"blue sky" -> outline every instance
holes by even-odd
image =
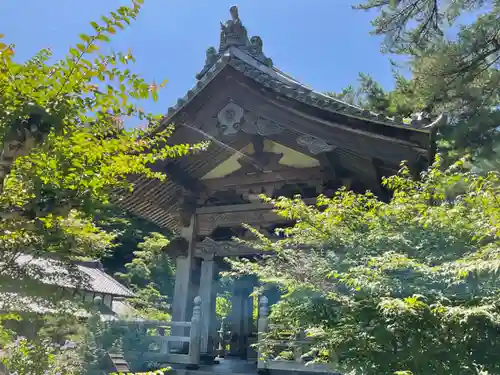
[[[143,104],[145,109],[163,113],[195,83],[195,74],[203,67],[206,49],[210,46],[218,46],[220,22],[229,19],[229,6],[239,5],[240,17],[250,36],[259,35],[263,39],[265,52],[281,70],[319,91],[338,91],[347,85],[356,83],[358,72],[370,73],[386,88],[392,87],[392,76],[388,57],[380,53],[381,39],[370,35],[373,13],[351,10],[352,0],[241,0],[237,2],[225,0],[145,0],[142,12],[135,23],[125,31],[118,33],[108,48],[125,51],[130,48],[137,60],[134,70],[145,78],[159,82],[166,78],[168,82],[162,91],[158,102]],[[0,2],[0,33],[5,34],[5,41],[16,44],[18,59],[26,59],[41,48],[51,47],[56,57],[63,57],[71,46],[78,42],[78,35],[83,32],[91,32],[89,22],[122,4],[129,4],[124,0],[9,0]]]

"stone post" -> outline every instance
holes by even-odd
[[[264,369],[266,361],[261,349],[262,341],[264,340],[268,330],[268,314],[269,316],[268,298],[265,296],[261,296],[259,303],[259,308],[258,331],[258,369]]]
[[[201,309],[202,299],[198,296],[194,298],[193,314],[191,320],[189,351],[188,355],[190,359],[189,368],[198,369],[200,362],[200,356],[201,334]]]

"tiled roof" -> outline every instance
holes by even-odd
[[[232,20],[222,24],[221,37],[219,48],[210,47],[206,53],[206,59],[203,69],[196,75],[197,83],[170,107],[162,121],[163,126],[173,123],[191,131],[180,131],[179,137],[175,142],[196,143],[202,141],[211,141],[214,146],[205,151],[200,159],[194,156],[185,162],[178,160],[171,163],[157,164],[159,170],[165,171],[169,168],[178,167],[184,172],[184,179],[198,179],[210,170],[240,150],[244,145],[239,144],[239,137],[226,137],[222,142],[211,128],[212,120],[196,120],[196,116],[190,116],[187,108],[193,99],[202,97],[207,87],[209,101],[214,92],[213,88],[207,86],[220,83],[215,89],[224,90],[225,79],[231,76],[243,86],[254,86],[252,80],[261,86],[260,91],[264,92],[263,98],[270,97],[280,106],[278,99],[283,99],[290,111],[303,111],[314,123],[314,127],[319,129],[319,124],[325,124],[326,131],[333,127],[337,131],[347,132],[353,137],[360,133],[364,139],[370,138],[385,141],[388,147],[394,144],[407,155],[414,152],[417,159],[422,155],[431,154],[433,148],[427,145],[434,142],[433,137],[437,127],[446,122],[446,116],[441,116],[432,122],[424,113],[416,114],[412,119],[392,118],[368,111],[312,89],[276,68],[272,60],[264,54],[262,40],[258,36],[249,37],[239,18],[237,8],[231,7]],[[180,207],[179,192],[179,183],[172,178],[162,181],[139,177],[134,180],[135,187],[133,193],[116,203],[123,208],[153,222],[157,225],[178,232],[179,228],[178,212]],[[356,164],[364,162],[365,157],[339,142],[336,154],[342,154],[342,164],[351,166],[356,174]],[[290,124],[290,133],[297,135],[310,135],[292,127],[300,128],[300,123]],[[197,103],[192,110],[197,111],[204,107],[204,103]],[[386,154],[397,154],[391,147]],[[244,80],[236,71],[249,78]],[[355,149],[361,152],[362,146]],[[184,122],[183,115],[189,120]],[[362,121],[349,121],[357,119]]]
[[[90,290],[99,293],[107,294],[115,296],[129,297],[133,297],[134,293],[129,289],[120,283],[102,270],[87,267],[78,265],[78,267],[81,271],[90,276]]]
[[[315,91],[274,67],[272,60],[266,57],[262,50],[262,40],[257,36],[248,39],[245,29],[238,17],[239,28],[227,33],[234,33],[230,35],[224,35],[224,30],[221,34],[221,42],[218,51],[213,47],[208,48],[205,65],[200,73],[195,76],[198,80],[195,86],[187,92],[185,96],[179,99],[175,105],[169,108],[165,121],[166,124],[169,119],[189,102],[225,67],[229,65],[264,86],[287,97],[317,108],[350,117],[390,126],[411,129],[424,132],[430,132],[432,128],[440,125],[446,119],[442,116],[432,122],[426,114],[417,113],[410,119],[404,119],[400,117],[389,117],[349,104],[325,94]],[[236,21],[228,21],[227,24]]]
[[[40,259],[34,258],[30,255],[21,255],[16,260],[17,264],[22,267],[24,266],[37,267],[43,270],[43,278],[38,277],[40,281],[49,284],[74,289],[80,289],[97,293],[123,297],[133,297],[134,293],[129,289],[107,274],[101,269],[78,264],[75,268],[81,273],[80,277],[87,281],[81,286],[75,281],[75,277],[71,277],[66,269],[55,261],[50,259]]]
[[[0,295],[0,311],[32,312],[40,314],[44,314],[55,313],[65,311],[78,317],[85,318],[90,316],[90,312],[77,305],[73,304],[71,300],[62,300],[58,301],[56,306],[42,297],[28,296],[12,292],[2,292]],[[111,321],[126,318],[135,315],[136,311],[126,301],[113,299],[111,311],[101,312],[100,316],[103,321]]]

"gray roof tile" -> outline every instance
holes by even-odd
[[[44,259],[34,258],[30,255],[21,255],[16,260],[18,266],[23,267],[30,266],[35,273],[34,277],[39,279],[43,283],[74,289],[79,289],[99,293],[123,297],[133,297],[134,293],[129,289],[107,274],[101,269],[78,264],[75,268],[82,274],[75,276],[82,278],[86,281],[84,285],[80,285],[75,281],[76,277],[72,277],[68,273],[67,269],[56,261],[51,259]],[[36,268],[44,270],[42,275],[36,273]]]
[[[393,127],[400,127],[417,131],[430,132],[433,127],[439,126],[446,121],[446,116],[441,116],[433,122],[427,114],[418,113],[405,121],[399,117],[388,117],[382,114],[368,111],[312,89],[299,82],[289,75],[276,68],[271,60],[263,52],[263,44],[261,38],[257,36],[249,38],[246,29],[239,18],[238,11],[234,6],[231,11],[233,18],[222,25],[220,46],[218,50],[213,47],[208,48],[205,64],[202,70],[196,75],[197,83],[183,98],[179,99],[174,106],[169,108],[164,123],[182,108],[215,77],[225,66],[229,65],[262,85],[293,99],[324,110]]]

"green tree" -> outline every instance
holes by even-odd
[[[270,200],[279,215],[296,221],[295,227],[284,229],[285,237],[275,242],[261,236],[258,242],[249,244],[265,251],[272,251],[276,256],[265,257],[257,263],[239,261],[233,264],[233,271],[256,274],[265,282],[279,283],[287,292],[282,300],[272,311],[272,318],[291,328],[306,327],[318,337],[318,347],[337,360],[337,366],[347,374],[391,374],[402,370],[406,374],[475,374],[479,367],[492,373],[500,373],[500,313],[498,268],[500,264],[500,192],[498,172],[481,176],[469,171],[463,160],[443,171],[439,161],[417,181],[412,180],[408,169],[404,166],[398,175],[385,179],[384,184],[394,192],[389,203],[380,202],[372,193],[359,194],[340,189],[333,198],[318,197],[317,207],[307,205],[299,198]]]
[[[146,113],[134,103],[140,99],[157,99],[159,87],[154,83],[148,83],[129,69],[135,57],[130,53],[99,54],[100,45],[109,42],[109,38],[136,18],[141,8],[142,0],[133,0],[131,6],[122,6],[97,22],[92,22],[93,34],[80,34],[81,41],[61,60],[49,65],[51,51],[43,50],[25,63],[19,63],[14,60],[14,46],[0,43],[0,186],[0,265],[1,287],[9,286],[13,276],[19,280],[39,282],[47,270],[35,262],[21,264],[17,261],[22,253],[41,258],[50,257],[71,271],[71,261],[79,257],[99,258],[108,251],[115,235],[98,227],[94,216],[96,208],[118,199],[134,187],[125,177],[133,175],[164,180],[165,176],[148,168],[151,163],[203,149],[204,145],[168,145],[166,141],[173,128],[159,129],[159,116]],[[121,125],[122,116],[136,116],[150,124],[146,129],[127,131]],[[70,272],[69,276],[78,276],[77,272]]]
[[[498,158],[497,147],[500,135],[498,128],[500,121],[500,112],[498,106],[500,102],[500,41],[498,30],[500,15],[500,7],[497,1],[471,0],[461,0],[450,2],[430,0],[404,0],[400,1],[374,0],[367,0],[355,8],[377,10],[378,16],[373,20],[374,34],[385,37],[383,47],[386,52],[405,55],[410,58],[410,65],[416,96],[423,99],[423,108],[429,113],[449,112],[450,125],[442,129],[445,142],[441,146],[461,152],[471,152],[480,157],[485,157],[491,160]]]
[[[232,310],[232,295],[229,291],[225,291],[222,293],[218,293],[216,297],[216,315],[218,320],[222,320],[223,318],[227,318],[229,317]]]
[[[169,243],[168,239],[160,233],[151,233],[144,241],[138,245],[139,250],[135,251],[133,260],[129,263],[125,264],[126,272],[116,274],[117,277],[125,281],[136,293],[136,297],[130,300],[133,306],[146,316],[157,319],[163,319],[168,318],[168,314],[169,309],[168,300],[173,294],[173,277],[175,270],[171,259],[166,252],[166,248]]]
[[[153,223],[124,210],[113,204],[104,206],[100,209],[96,210],[95,217],[98,226],[107,232],[117,233],[114,242],[113,251],[103,259],[103,264],[108,273],[112,273],[125,271],[125,264],[132,262],[134,256],[133,252],[137,249],[138,245],[144,241],[153,232],[162,234],[169,237],[171,233]]]
[[[10,373],[22,375],[55,375],[60,374],[62,369],[57,365],[56,358],[56,354],[57,350],[52,346],[50,342],[32,343],[24,338],[18,338],[13,344],[9,345],[5,348],[5,352],[1,359],[6,368]],[[65,374],[71,375],[77,373],[65,372]]]
[[[394,71],[395,87],[392,91],[383,90],[385,89],[369,75],[360,73],[358,79],[358,85],[354,86],[350,85],[339,93],[328,92],[328,95],[368,110],[384,114],[390,117],[397,116],[402,118],[403,120],[411,118],[412,115],[423,110],[425,106],[425,103],[416,91],[415,82]]]

